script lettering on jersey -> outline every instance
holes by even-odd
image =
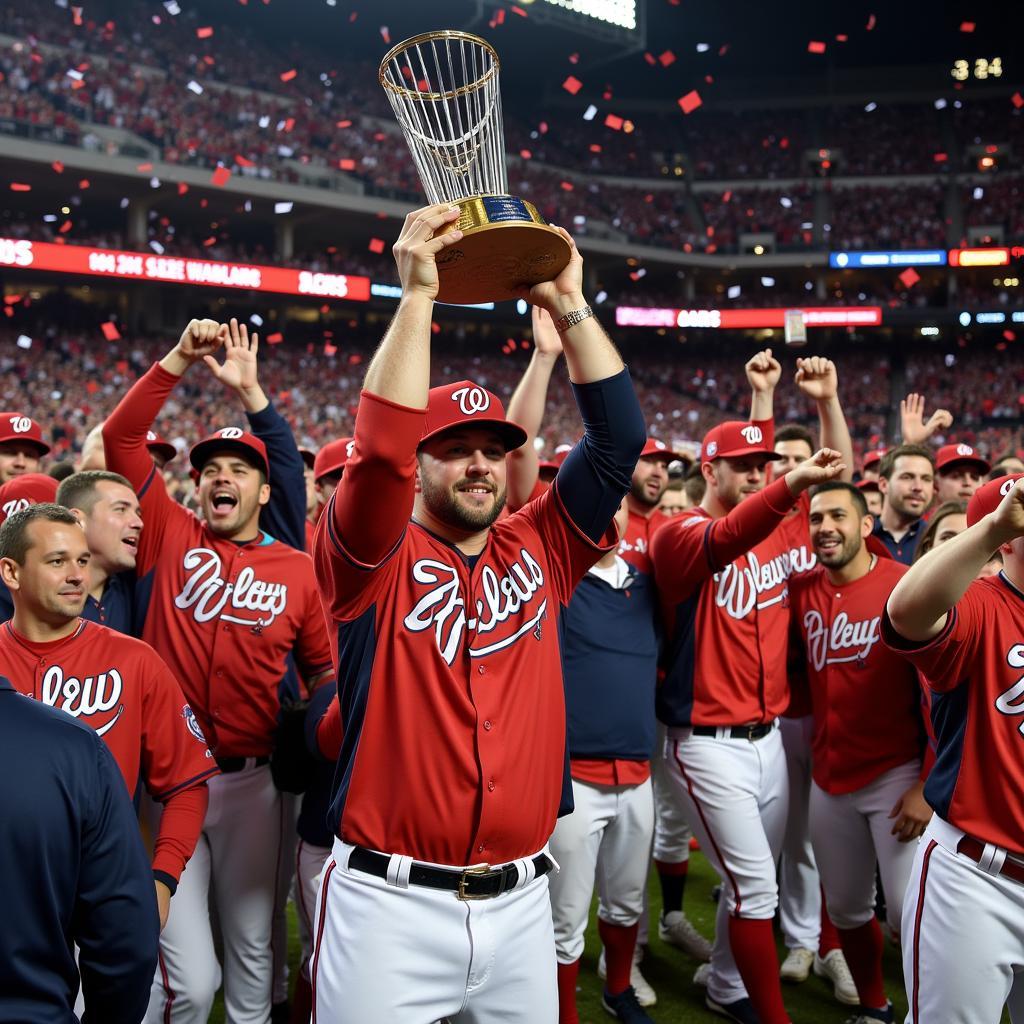
[[[825,664],[834,664],[866,661],[872,649],[880,639],[880,616],[851,623],[845,612],[839,612],[829,629],[819,611],[812,609],[804,613],[803,624],[806,635],[808,657],[814,668],[819,671]]]
[[[786,600],[788,596],[787,580],[791,575],[808,571],[814,566],[814,556],[808,554],[806,548],[802,547],[783,552],[763,564],[752,551],[747,554],[745,567],[733,562],[722,571],[714,575],[716,605],[725,610],[732,618],[743,619],[755,606],[760,610]],[[759,595],[770,595],[764,599],[759,601]]]
[[[547,599],[542,599],[535,609],[531,607],[534,597],[544,584],[544,575],[539,563],[522,547],[519,561],[513,562],[505,575],[499,577],[491,566],[483,567],[479,577],[479,588],[482,596],[476,600],[476,616],[467,618],[457,568],[435,559],[419,559],[412,568],[413,582],[429,587],[404,619],[404,624],[411,632],[420,632],[433,627],[438,650],[447,664],[452,666],[468,627],[477,638],[492,633],[511,618],[519,616],[512,631],[481,646],[470,646],[467,653],[472,657],[482,657],[509,646],[531,631],[539,637],[540,623],[546,617]],[[527,617],[526,609],[533,613]]]
[[[57,664],[47,669],[42,680],[40,697],[43,703],[61,710],[77,718],[91,719],[95,715],[105,714],[117,706],[117,712],[104,724],[93,727],[98,735],[105,735],[116,723],[125,709],[120,703],[123,687],[122,677],[115,668],[81,679],[73,675],[65,675],[63,668]]]
[[[270,626],[287,608],[287,584],[258,580],[252,566],[243,567],[234,584],[225,581],[220,556],[213,550],[206,548],[193,548],[185,553],[183,561],[186,579],[181,591],[174,599],[175,606],[182,610],[191,610],[197,622],[203,623],[219,617],[223,621],[262,629]]]
[[[996,698],[995,705],[998,711],[1005,715],[1012,716],[1019,716],[1024,715],[1024,676],[1021,676],[1011,687]],[[1024,669],[1024,644],[1016,644],[1008,651],[1006,659],[1009,666],[1017,670]],[[1024,736],[1024,719],[1017,730]]]

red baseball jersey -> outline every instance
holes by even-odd
[[[817,559],[810,542],[809,529],[810,496],[804,491],[798,498],[796,505],[779,526],[790,546],[792,563],[794,568],[790,578],[814,571],[817,564]],[[784,715],[789,718],[799,718],[812,714],[811,698],[806,669],[801,652],[798,648],[791,650],[787,660],[787,671],[790,687],[790,699]]]
[[[917,645],[899,636],[886,617],[883,621],[883,639],[921,669],[932,692],[932,719],[937,739],[937,759],[925,785],[925,797],[939,816],[976,838],[1024,855],[1024,623],[1024,594],[1002,573],[973,582],[950,613],[940,634],[927,643]]]
[[[868,574],[848,584],[831,583],[824,567],[790,579],[790,597],[795,628],[805,659],[813,712],[812,773],[815,781],[824,791],[838,795],[861,789],[887,771],[922,756],[924,734],[920,711],[920,694],[916,671],[906,659],[881,643],[881,619],[888,596],[908,567],[891,560],[878,559]]]
[[[144,524],[137,555],[138,594],[144,602],[143,638],[162,656],[179,681],[213,752],[219,757],[269,755],[279,709],[278,685],[286,670],[286,658],[293,653],[300,676],[309,680],[330,669],[330,647],[310,557],[261,533],[244,545],[215,535],[197,516],[170,498],[146,448],[146,433],[178,379],[155,365],[134,385],[105,423],[104,436],[108,468],[127,477],[139,496]]]
[[[619,543],[618,554],[633,567],[648,575],[654,575],[650,555],[651,542],[655,532],[671,520],[654,510],[647,517],[629,507],[627,526]]]
[[[603,553],[571,522],[555,486],[492,528],[481,555],[471,558],[408,517],[413,505],[417,446],[424,429],[425,414],[364,393],[357,412],[354,453],[316,531],[315,564],[329,619],[344,733],[330,823],[345,842],[443,864],[500,863],[536,853],[548,843],[568,780],[565,706],[559,644],[559,616],[580,577]],[[617,537],[612,523],[604,538],[609,549]]]
[[[770,722],[788,708],[789,692],[786,667],[789,624],[788,579],[795,572],[810,568],[786,531],[777,528],[796,500],[783,477],[742,501],[726,516],[715,520],[704,509],[694,509],[660,527],[653,537],[652,558],[666,630],[665,677],[657,696],[659,718],[669,726],[711,725],[716,726]]]
[[[33,642],[18,634],[9,621],[0,626],[0,657],[5,673],[16,690],[81,719],[100,735],[113,754],[132,796],[141,780],[155,800],[162,803],[218,774],[218,769],[195,718],[175,678],[155,651],[145,643],[84,619],[73,634],[60,640],[46,643]],[[183,864],[164,863],[158,850],[153,866],[177,878]]]

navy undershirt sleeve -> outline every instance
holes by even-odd
[[[596,544],[600,542],[623,497],[629,489],[633,472],[646,440],[646,425],[628,370],[624,368],[618,375],[596,382],[571,385],[584,425],[584,436],[570,452],[554,479],[557,492],[569,516],[579,529]]]
[[[266,447],[270,473],[269,481],[271,489],[270,501],[260,512],[260,526],[262,530],[289,546],[301,551],[305,551],[305,520],[306,516],[304,463],[298,450],[291,428],[271,403],[259,412],[246,414],[252,433],[263,441]]]

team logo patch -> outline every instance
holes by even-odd
[[[11,416],[9,421],[11,430],[15,433],[26,433],[32,430],[32,420],[28,417]]]
[[[185,722],[187,729],[194,738],[205,745],[206,741],[195,714],[189,705],[185,704],[182,709],[181,714]]]
[[[763,442],[763,433],[760,427],[753,425],[749,425],[742,428],[740,432],[749,444],[758,444]]]
[[[1015,485],[1018,480],[1011,478],[1005,481],[999,488],[999,493],[1005,497]]]
[[[478,386],[460,388],[453,392],[451,396],[452,400],[458,403],[460,410],[464,415],[469,416],[486,411],[490,405],[490,395],[482,388]]]
[[[237,439],[242,437],[244,433],[242,429],[235,427],[227,427],[221,429],[217,432],[217,436],[223,439]]]
[[[148,442],[154,442],[157,440],[157,436],[155,432],[149,429],[147,432],[146,438]]]
[[[956,449],[956,453],[961,456],[974,456],[974,450],[971,446],[964,444],[959,444]]]
[[[717,442],[713,441],[708,443],[705,456],[707,460],[713,459],[716,455],[718,450],[718,446]]]
[[[20,511],[29,507],[31,503],[27,498],[17,498],[7,502],[2,506],[3,516],[9,517]]]

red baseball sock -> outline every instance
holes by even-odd
[[[308,1024],[312,1011],[312,992],[310,980],[306,976],[304,971],[299,971],[292,999],[290,1019],[290,1024]]]
[[[877,918],[873,917],[858,928],[838,930],[842,948],[862,1005],[871,1008],[881,1008],[887,1005],[882,968],[883,935]]]
[[[822,959],[830,952],[841,947],[839,934],[828,914],[824,892],[822,889],[821,896],[820,935],[818,954]]]
[[[638,927],[638,923],[628,926],[615,925],[598,918],[599,935],[605,949],[607,978],[605,988],[610,995],[618,995],[630,986],[630,977]]]
[[[779,978],[778,958],[773,933],[773,925],[771,919],[757,920],[731,916],[729,920],[729,936],[732,953],[747,991],[762,1024],[791,1024],[783,1003]]]
[[[580,960],[567,964],[557,963],[557,985],[559,1005],[559,1024],[579,1024],[579,1020],[576,1002],[576,984],[580,966]]]

